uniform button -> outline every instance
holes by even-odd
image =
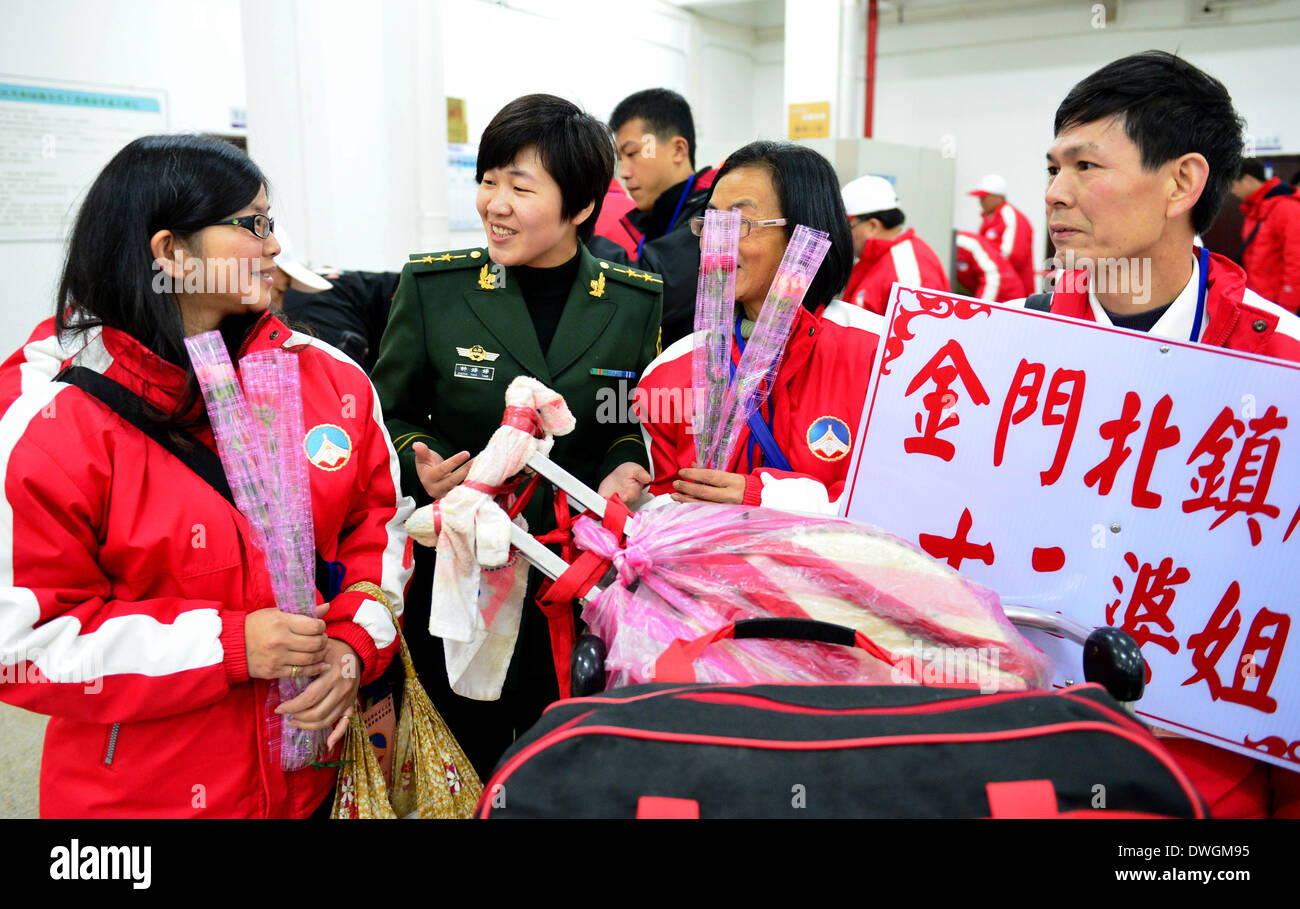
[[[1262,332],[1267,329],[1267,325],[1266,321],[1259,319],[1254,322],[1252,326],[1253,330],[1257,332]]]
[[[470,253],[471,258],[475,259],[479,258],[481,254],[479,250],[475,250]]]
[[[274,341],[278,338],[279,334],[278,330],[274,330],[270,335],[270,340]]]
[[[607,269],[610,267],[608,262],[602,261],[599,264],[602,269]]]

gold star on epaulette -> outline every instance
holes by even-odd
[[[644,273],[640,273],[633,269],[615,268],[614,271],[624,274],[633,279],[640,279],[648,283],[662,283],[660,279],[648,272]]]

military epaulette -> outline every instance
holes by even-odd
[[[652,293],[663,290],[663,282],[661,276],[655,273],[638,269],[633,266],[629,266],[604,260],[597,260],[601,273],[614,280],[637,287]]]
[[[434,253],[410,255],[409,264],[412,272],[446,271],[480,266],[488,261],[486,251],[480,248],[473,248]]]

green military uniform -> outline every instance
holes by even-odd
[[[625,410],[642,371],[657,354],[663,286],[659,276],[616,263],[595,259],[580,242],[578,271],[548,350],[543,354],[523,295],[509,268],[494,265],[483,248],[413,256],[402,272],[372,377],[400,463],[402,490],[422,504],[429,501],[418,480],[412,444],[419,440],[445,458],[465,449],[476,456],[502,421],[505,388],[515,376],[530,375],[563,395],[577,422],[571,434],[556,438],[550,457],[593,489],[620,462],[649,463],[639,425],[625,421]],[[441,643],[426,633],[432,559],[417,545],[417,569],[409,590],[407,631],[421,676],[451,727],[475,759],[472,724],[495,709],[500,724],[510,724],[508,704],[482,705],[458,730],[456,713],[472,712],[446,685]],[[554,698],[555,683],[545,619],[531,602],[534,581],[503,699],[535,697],[540,685]],[[532,533],[542,533],[554,527],[551,491],[544,482],[525,513]]]

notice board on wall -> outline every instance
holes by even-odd
[[[100,86],[45,83],[0,74],[0,242],[63,241],[85,190],[117,151],[133,139],[145,134],[167,132],[168,115],[165,92]]]

